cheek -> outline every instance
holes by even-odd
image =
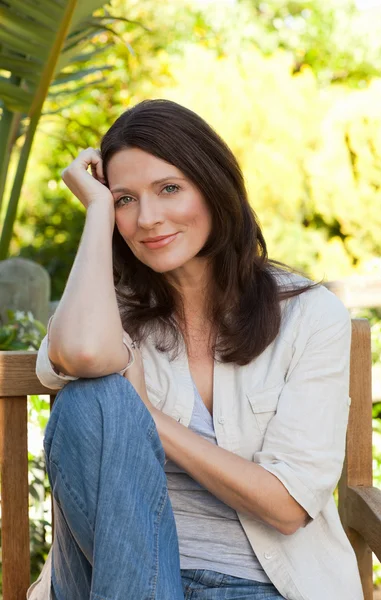
[[[115,218],[115,222],[118,229],[120,233],[124,239],[132,239],[135,233],[136,229],[136,225],[133,219],[128,217],[125,213],[123,216],[121,211],[120,214],[116,213]]]
[[[212,220],[211,215],[209,211],[205,205],[199,207],[199,211],[195,214],[193,223],[195,227],[199,230],[200,234],[208,236],[210,232],[212,227]]]
[[[177,207],[175,213],[173,215],[173,221],[182,222],[188,226],[197,228],[200,232],[205,230],[209,231],[211,227],[211,216],[208,209],[200,198],[200,201],[188,203],[186,206],[181,206]]]

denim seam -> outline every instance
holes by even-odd
[[[93,600],[115,600],[103,595],[101,595],[101,596],[92,592],[90,594],[90,599]]]
[[[80,500],[77,496],[71,489],[62,470],[58,464],[54,460],[50,460],[50,464],[55,466],[59,472],[62,478],[63,484],[74,502],[80,511],[81,511],[88,522],[92,529],[94,528],[94,523],[90,519],[85,509]]]
[[[156,429],[156,425],[154,421],[153,422],[151,428],[148,430],[147,435],[147,436],[149,440],[153,437],[152,436]]]
[[[156,588],[158,576],[159,558],[158,559],[159,551],[159,527],[166,500],[167,500],[168,496],[168,492],[165,488],[162,502],[159,506],[157,518],[156,528],[155,535],[155,552],[156,556],[155,561],[155,569],[153,579],[153,587],[152,594],[150,595],[148,600],[155,600],[156,592]]]

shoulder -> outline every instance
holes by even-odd
[[[333,293],[326,288],[322,283],[315,287],[301,294],[301,301],[303,308],[303,320],[310,324],[311,327],[319,328],[332,325],[350,327],[351,321],[350,313],[341,300]]]
[[[281,301],[283,318],[286,322],[290,319],[306,330],[312,332],[322,328],[329,328],[333,326],[340,329],[341,327],[350,329],[351,323],[351,317],[349,312],[340,299],[323,285],[318,283],[311,288],[306,290],[295,296]],[[312,280],[295,273],[283,272],[278,272],[274,274],[281,291],[285,291],[292,290],[314,284]]]

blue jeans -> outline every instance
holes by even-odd
[[[273,585],[259,583],[205,570],[181,570],[175,521],[168,494],[164,464],[165,454],[152,417],[130,383],[118,374],[94,379],[81,379],[68,383],[58,394],[45,432],[44,445],[47,468],[54,502],[54,538],[52,556],[52,594],[58,600],[182,600],[191,598],[195,600],[273,600],[282,598]]]

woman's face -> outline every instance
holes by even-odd
[[[119,151],[110,159],[107,169],[109,186],[114,198],[116,224],[121,235],[136,257],[142,262],[157,272],[171,272],[190,263],[206,243],[211,229],[211,215],[203,197],[194,184],[185,177],[181,171],[174,166],[138,148],[129,148]]]

